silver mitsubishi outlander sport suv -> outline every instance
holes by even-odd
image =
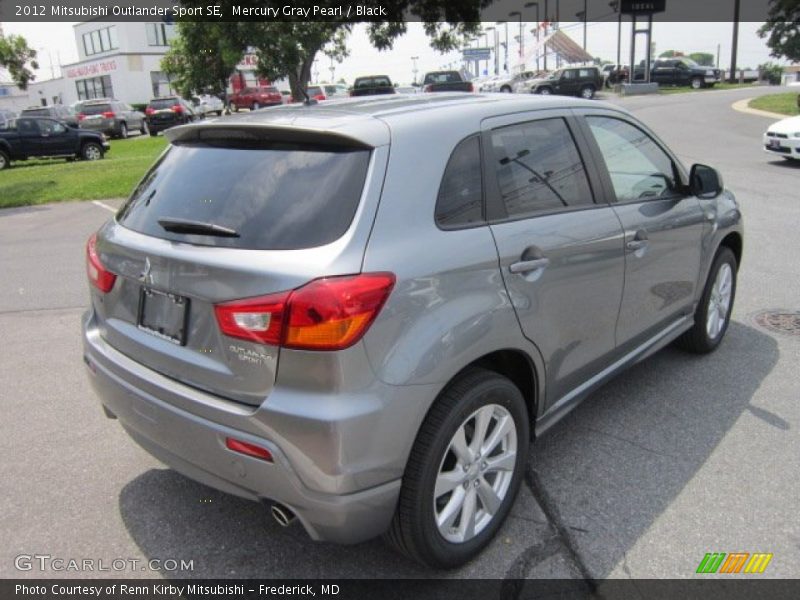
[[[169,130],[170,145],[115,217],[88,240],[86,258],[92,305],[84,317],[84,361],[107,416],[117,420],[137,443],[178,472],[222,491],[266,503],[283,525],[297,519],[313,539],[351,544],[383,534],[389,543],[412,558],[438,569],[460,565],[486,546],[507,517],[524,474],[530,442],[611,377],[672,342],[698,354],[713,351],[725,336],[733,304],[743,242],[740,209],[714,169],[696,164],[688,171],[656,135],[624,110],[602,103],[562,97],[446,94],[380,97],[281,107]]]

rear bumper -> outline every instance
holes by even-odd
[[[780,138],[764,135],[762,138],[763,149],[769,154],[789,158],[800,159],[800,138]]]
[[[386,409],[388,399],[406,388],[387,389],[385,394],[375,394],[373,404],[364,406],[365,400],[332,396],[315,419],[303,414],[309,406],[290,394],[282,401],[277,387],[261,407],[250,407],[225,401],[164,377],[121,354],[104,342],[89,310],[84,317],[84,356],[91,383],[106,411],[116,417],[131,437],[153,456],[184,475],[219,490],[256,501],[280,502],[294,511],[312,539],[354,544],[377,536],[387,530],[396,507],[404,465],[418,426],[417,420]],[[232,452],[224,444],[228,436],[268,448],[275,459],[272,463]],[[405,411],[430,392],[423,386],[411,386],[400,410]],[[391,430],[396,437],[394,442],[383,433],[383,426]],[[286,414],[296,405],[297,414]],[[408,438],[406,443],[394,443],[401,438]],[[385,422],[376,427],[376,417]]]

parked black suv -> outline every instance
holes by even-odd
[[[0,130],[0,170],[7,168],[12,160],[24,160],[34,157],[64,157],[71,159],[77,157],[87,160],[101,160],[110,147],[103,134],[79,129],[67,126],[61,121],[49,118],[29,117],[20,117],[10,122],[7,128]]]
[[[355,79],[352,89],[350,91],[350,96],[354,97],[363,96],[387,94],[394,94],[396,91],[389,77],[384,75],[369,76],[359,77]]]
[[[151,136],[156,136],[159,132],[175,126],[192,122],[200,118],[195,112],[190,103],[181,97],[177,96],[169,96],[151,99],[145,111],[146,123]]]
[[[721,73],[719,69],[702,66],[690,59],[685,57],[675,58],[655,61],[651,66],[651,81],[661,85],[690,86],[694,89],[700,89],[706,87],[712,87],[721,80]],[[634,71],[634,81],[640,81],[644,79],[644,65],[639,64]]]
[[[80,129],[99,131],[111,137],[127,138],[129,131],[138,131],[143,134],[147,132],[147,127],[144,114],[125,103],[114,99],[98,99],[81,102],[76,107]]]
[[[587,99],[593,98],[597,90],[603,87],[603,76],[599,68],[592,66],[590,67],[577,67],[563,68],[555,71],[547,78],[532,85],[531,93],[546,95],[552,94],[580,96]]]
[[[45,106],[32,106],[21,111],[20,116],[27,117],[48,117],[62,121],[73,127],[78,127],[79,125],[76,113],[73,108],[60,104],[54,104]]]

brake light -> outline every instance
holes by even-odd
[[[108,118],[112,119],[116,117],[115,113],[111,111],[105,111],[107,112],[103,112],[102,115],[104,118]]]
[[[226,335],[254,342],[306,350],[339,350],[351,346],[362,337],[379,313],[394,286],[395,278],[390,272],[317,279],[293,291],[215,305],[215,311],[220,328]]]
[[[97,234],[95,233],[88,239],[86,249],[86,262],[87,274],[90,282],[99,290],[103,293],[107,293],[112,289],[116,279],[116,275],[107,270],[101,262],[96,249],[96,242]]]
[[[270,462],[272,462],[273,458],[271,453],[268,449],[246,442],[234,438],[226,437],[225,443],[227,448],[235,452]]]
[[[470,81],[467,86],[467,91],[470,92],[474,92],[474,87],[472,83]]]
[[[424,87],[423,91],[427,93],[428,92],[432,92],[432,85],[429,84]]]
[[[145,112],[146,115],[151,115],[155,113],[155,110],[151,107],[147,106],[149,107],[146,107]]]
[[[83,113],[79,113],[77,118],[78,118],[79,122],[80,121],[84,120],[86,117],[87,116]]]
[[[177,114],[182,114],[183,112],[183,107],[179,104],[177,104],[172,107],[172,111],[176,113]]]

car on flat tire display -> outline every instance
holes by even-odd
[[[612,377],[671,343],[700,355],[717,349],[728,328],[743,249],[743,226],[738,204],[717,171],[699,163],[687,169],[654,133],[625,110],[601,102],[530,95],[445,94],[356,98],[327,103],[294,105],[169,129],[170,144],[116,215],[89,239],[85,253],[91,305],[83,318],[84,363],[105,412],[148,452],[180,473],[217,489],[268,505],[281,525],[299,522],[312,539],[353,544],[379,536],[408,557],[434,568],[452,568],[472,559],[492,540],[509,514],[526,469],[531,442]]]

